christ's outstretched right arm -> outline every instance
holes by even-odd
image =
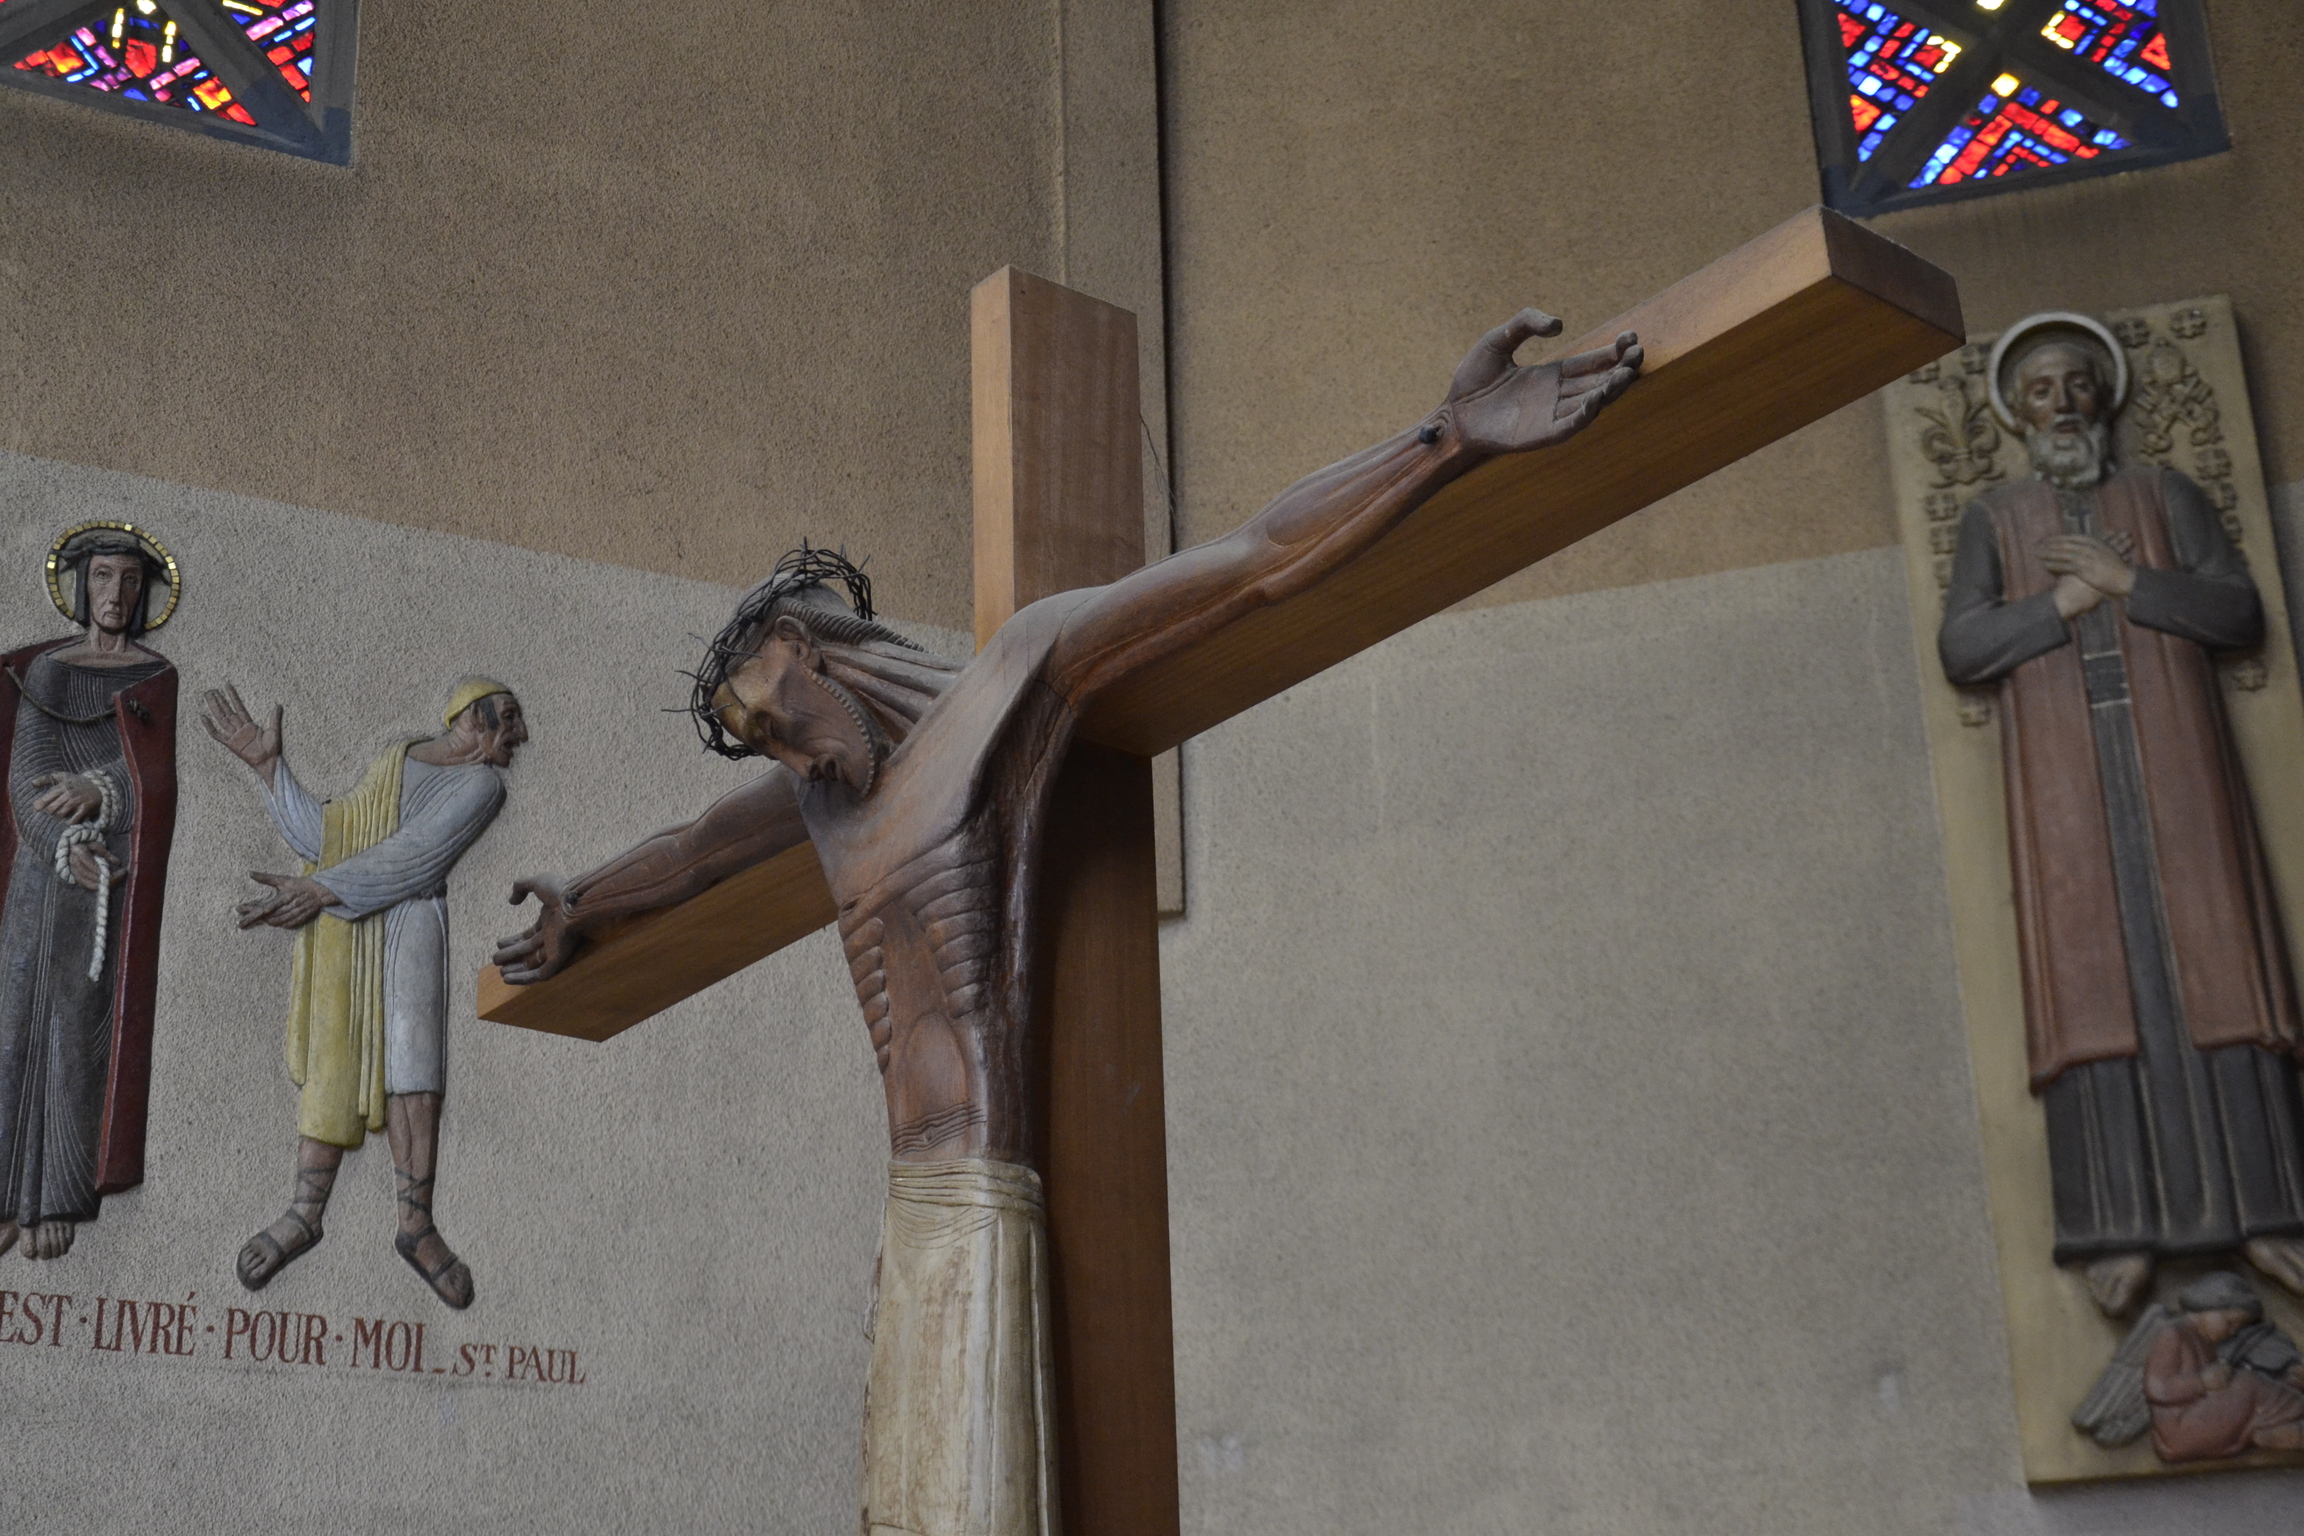
[[[778,765],[722,797],[695,821],[663,831],[564,886],[540,877],[516,882],[510,899],[516,905],[535,894],[543,909],[535,924],[520,935],[500,941],[494,960],[508,981],[518,985],[540,980],[563,967],[583,940],[637,914],[677,904],[808,839],[799,811],[796,779]]]
[[[1301,480],[1231,535],[1177,553],[1097,591],[1070,614],[1043,675],[1076,709],[1123,677],[1264,607],[1293,597],[1345,566],[1448,483],[1489,458],[1551,446],[1573,435],[1630,386],[1643,360],[1636,336],[1623,332],[1608,346],[1535,366],[1516,366],[1512,355],[1526,340],[1560,333],[1561,321],[1530,308],[1484,336],[1459,366],[1444,403],[1416,427]]]

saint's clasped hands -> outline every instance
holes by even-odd
[[[95,819],[103,809],[103,792],[86,777],[68,773],[47,773],[33,780],[31,787],[44,791],[32,802],[35,810],[75,826]],[[74,883],[90,891],[98,889],[103,869],[108,867],[115,879],[119,871],[118,861],[98,844],[79,841],[71,846],[66,856]]]
[[[2133,591],[2136,573],[2127,561],[2133,550],[2133,538],[2125,533],[2115,533],[2101,539],[2086,535],[2058,535],[2045,540],[2040,547],[2042,566],[2058,577],[2052,596],[2059,617],[2068,620],[2082,616],[2107,598],[2125,598]]]

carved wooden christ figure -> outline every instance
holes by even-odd
[[[0,821],[0,860],[8,871],[0,938],[0,1253],[17,1244],[28,1258],[58,1258],[72,1246],[77,1225],[96,1218],[101,1198],[141,1182],[161,906],[175,814],[175,669],[140,639],[171,616],[179,596],[175,563],[152,537],[125,523],[95,523],[67,530],[50,553],[49,586],[57,606],[81,633],[0,656],[0,707],[13,726],[0,745],[0,773],[8,788],[8,816]]]
[[[2111,463],[2109,426],[2125,388],[2125,358],[2108,332],[2078,316],[2048,315],[2014,328],[1995,350],[1991,383],[2027,442],[2035,475],[1988,491],[1964,513],[1939,641],[1943,666],[1954,683],[1999,683],[2007,799],[2033,1089],[2044,1099],[2052,1167],[2057,1262],[2081,1265],[2100,1308],[2119,1316],[2140,1300],[2161,1258],[2238,1252],[2288,1288],[2304,1294],[2304,1126],[2297,1089],[2298,1006],[2239,756],[2225,720],[2213,655],[2260,644],[2265,624],[2256,586],[2202,491],[2178,471]]]
[[[1021,1533],[1054,1529],[1045,1243],[1032,1094],[1032,895],[1045,799],[1083,711],[1103,691],[1163,657],[1335,573],[1449,482],[1485,459],[1564,441],[1630,385],[1643,359],[1634,336],[1551,364],[1515,366],[1514,350],[1560,323],[1531,309],[1483,338],[1458,370],[1444,403],[1415,428],[1301,481],[1232,535],[1170,557],[1108,586],[1066,592],[1024,607],[970,663],[930,655],[874,619],[862,572],[823,550],[797,551],[743,601],[698,670],[693,707],[708,746],[729,756],[766,755],[776,766],[687,825],[662,833],[568,885],[532,878],[514,889],[541,899],[540,919],[496,954],[508,982],[534,983],[567,964],[584,938],[634,914],[671,905],[809,838],[839,907],[837,920],[884,1083],[892,1152],[866,1413],[864,1529],[924,1533]]]

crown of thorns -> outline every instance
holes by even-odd
[[[741,599],[727,625],[710,641],[702,664],[693,673],[689,712],[705,749],[733,760],[754,755],[753,749],[728,735],[712,702],[732,671],[752,656],[766,627],[788,602],[819,638],[852,645],[874,640],[918,650],[922,647],[876,621],[870,577],[842,551],[815,548],[805,543],[778,560],[770,577]],[[846,610],[796,600],[814,592],[825,592],[836,603],[844,592]]]

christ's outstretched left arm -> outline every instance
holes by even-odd
[[[1350,562],[1448,483],[1490,457],[1551,447],[1580,431],[1633,382],[1643,358],[1636,336],[1626,331],[1605,347],[1534,366],[1516,365],[1512,354],[1530,338],[1559,334],[1561,321],[1530,308],[1484,336],[1456,371],[1445,401],[1418,426],[1301,480],[1235,532],[1161,560],[1091,594],[1070,613],[1043,675],[1076,709],[1123,676],[1235,622],[1251,611],[1295,596]]]

